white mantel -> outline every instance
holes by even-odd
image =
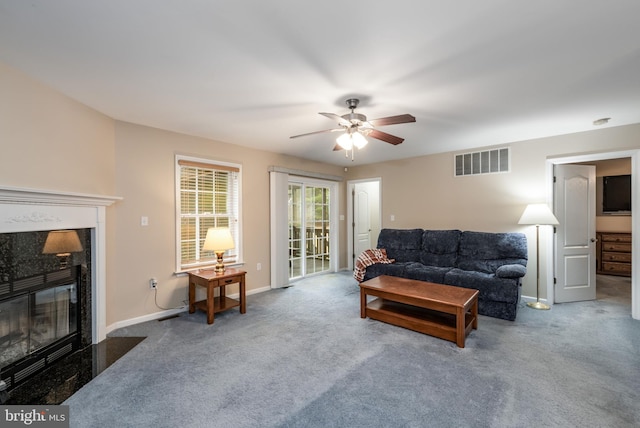
[[[92,343],[98,343],[106,338],[106,222],[106,207],[122,199],[121,197],[95,195],[57,191],[0,186],[0,233],[10,233],[65,229],[73,229],[88,228],[92,230],[92,314]]]

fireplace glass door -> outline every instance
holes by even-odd
[[[29,293],[0,302],[0,357],[0,367],[4,367],[29,355],[63,338],[75,333],[78,325],[77,288],[75,282]]]

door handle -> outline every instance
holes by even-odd
[[[596,242],[597,240],[597,238],[591,238],[590,241],[592,242]]]

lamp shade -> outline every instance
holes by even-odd
[[[367,145],[368,141],[366,139],[361,133],[357,132],[356,132],[352,134],[351,133],[352,140],[354,145],[359,149],[360,149]]]
[[[203,251],[223,252],[227,250],[235,248],[234,242],[231,234],[229,228],[209,228],[207,232],[203,246]]]
[[[551,211],[547,204],[541,203],[543,204],[529,204],[525,209],[518,223],[518,224],[529,225],[555,225],[559,224],[559,222]]]
[[[47,236],[43,250],[43,254],[60,254],[78,252],[82,251],[83,249],[76,231],[74,230],[59,230],[57,231],[50,231]]]
[[[346,132],[345,133],[339,136],[336,140],[337,143],[342,149],[347,150],[351,150],[353,147],[353,142],[350,134]]]
[[[337,144],[343,149],[348,150],[352,150],[354,146],[359,149],[360,149],[367,145],[368,142],[364,136],[360,132],[356,131],[348,131],[341,135],[336,139]]]

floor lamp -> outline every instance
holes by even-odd
[[[530,302],[526,305],[534,309],[547,310],[551,307],[539,301],[540,291],[540,273],[539,250],[539,225],[555,225],[560,224],[549,208],[547,204],[529,204],[523,213],[518,223],[524,225],[536,225],[536,279],[537,283],[536,302]]]

